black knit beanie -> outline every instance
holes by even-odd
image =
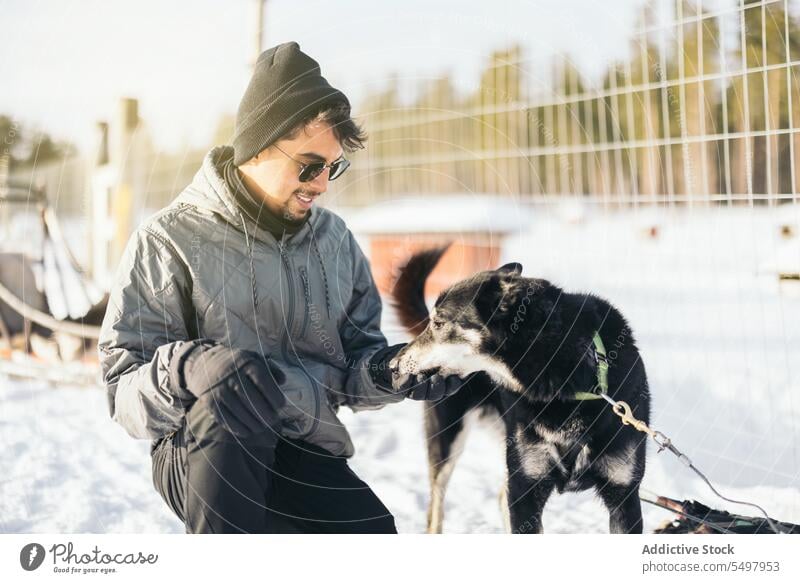
[[[350,105],[344,94],[331,86],[321,74],[319,64],[313,59],[301,51],[297,42],[288,42],[264,51],[257,60],[252,77],[238,108],[233,139],[234,162],[237,166],[246,162],[280,138],[305,118],[311,115],[323,105],[338,102]]]

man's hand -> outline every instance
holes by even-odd
[[[405,347],[405,343],[385,347],[373,354],[369,362],[369,371],[372,379],[376,386],[381,389],[390,392],[395,391],[394,387],[396,375],[394,375],[389,366],[390,361],[395,357],[397,353]]]
[[[285,375],[274,363],[258,353],[232,348],[206,340],[198,340],[181,347],[175,354],[170,366],[171,379],[175,385],[199,401],[205,401],[215,419],[236,436],[245,437],[271,429],[279,430],[281,421],[278,412],[287,402],[279,387],[286,379]]]
[[[412,375],[398,373],[390,369],[389,363],[406,344],[397,344],[385,348],[375,353],[370,360],[370,373],[376,386],[388,392],[405,393],[406,397],[416,400],[425,400],[436,401],[449,396],[454,393],[467,381],[456,375],[445,376],[437,373]]]
[[[445,376],[438,373],[430,374],[406,375],[398,379],[398,391],[403,392],[407,392],[406,397],[414,400],[437,401],[450,396],[459,390],[468,380],[457,375],[449,375]]]

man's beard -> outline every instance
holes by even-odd
[[[285,202],[282,208],[281,216],[284,221],[293,225],[298,225],[302,224],[305,220],[308,213],[307,211],[299,217],[290,209],[290,201]]]
[[[306,220],[311,209],[303,209],[296,211],[291,210],[290,206],[295,199],[295,195],[299,194],[311,197],[316,201],[317,193],[310,193],[302,189],[298,189],[292,193],[288,200],[285,201],[281,209],[281,215],[284,220],[292,225],[299,226]],[[298,213],[303,213],[298,215]]]

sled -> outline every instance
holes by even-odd
[[[713,509],[695,500],[686,500],[680,501],[658,495],[655,505],[674,511],[677,515],[672,519],[667,521],[654,531],[655,534],[776,534],[764,517],[756,517],[739,515],[720,510]],[[772,518],[773,523],[782,534],[800,534],[800,525],[778,521]]]
[[[41,190],[9,184],[0,189],[0,203],[33,205],[37,210],[43,236],[41,255],[37,257],[25,252],[10,252],[0,249],[0,320],[0,373],[13,378],[37,379],[56,384],[97,385],[99,378],[99,367],[96,349],[100,323],[108,298],[86,274],[70,250],[57,217]]]

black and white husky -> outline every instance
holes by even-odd
[[[395,285],[393,296],[402,324],[416,336],[390,363],[391,368],[407,374],[438,370],[444,374],[472,375],[459,392],[442,401],[426,404],[425,423],[430,471],[431,499],[428,514],[428,532],[442,532],[444,492],[464,442],[467,414],[492,415],[505,430],[507,481],[503,504],[507,509],[507,527],[514,533],[542,533],[542,512],[551,493],[594,488],[610,512],[610,530],[614,533],[642,533],[642,518],[638,492],[645,468],[645,435],[622,423],[604,399],[575,399],[599,386],[599,359],[607,363],[607,392],[612,398],[629,403],[636,418],[649,422],[649,392],[645,369],[630,328],[620,312],[603,299],[590,295],[567,293],[546,280],[521,277],[522,266],[515,263],[462,280],[441,293],[429,315],[424,299],[425,281],[447,247],[414,254]],[[601,342],[606,356],[598,355],[597,342]]]

